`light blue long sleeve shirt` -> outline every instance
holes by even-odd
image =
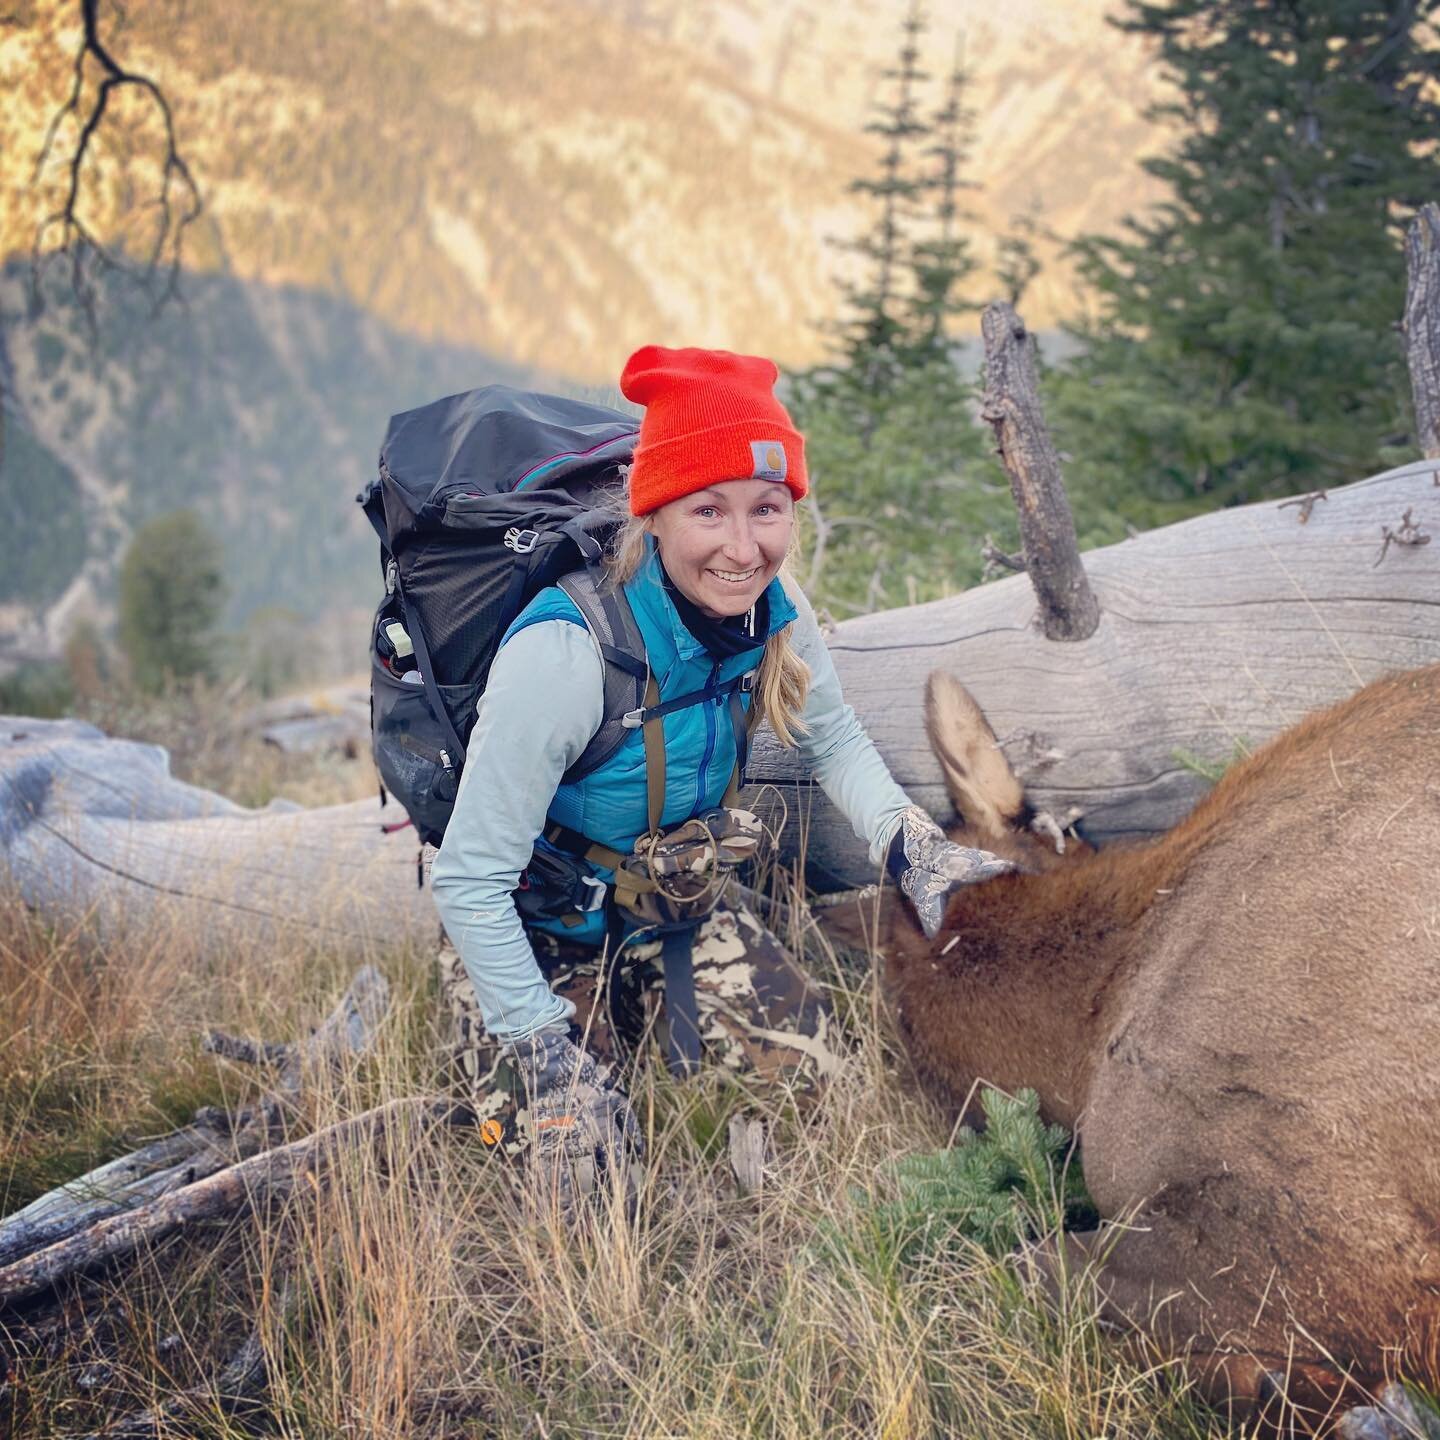
[[[452,816],[431,871],[432,888],[443,923],[473,983],[487,1030],[498,1039],[515,1040],[572,1015],[574,1005],[549,990],[512,899],[563,775],[583,751],[603,720],[604,663],[589,631],[559,619],[531,625],[512,636],[497,653],[477,715]],[[812,672],[799,747],[823,791],[845,815],[877,864],[883,860],[904,810],[911,805],[841,693],[838,677],[808,601],[792,581],[784,585],[798,612],[791,643]]]

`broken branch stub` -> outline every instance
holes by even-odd
[[[136,1210],[270,1148],[282,1129],[282,1117],[300,1095],[305,1074],[370,1052],[389,1004],[389,983],[375,966],[361,966],[341,1000],[308,1038],[288,1045],[239,1039],[211,1030],[202,1041],[205,1050],[247,1063],[276,1065],[279,1069],[277,1088],[234,1117],[208,1108],[197,1113],[193,1124],[107,1163],[59,1187],[0,1222],[0,1267],[5,1267],[124,1212]]]
[[[1440,205],[1433,202],[1422,206],[1408,229],[1405,244],[1407,267],[1407,294],[1402,326],[1412,389],[1419,447],[1426,458],[1440,458]]]
[[[1084,640],[1093,634],[1099,625],[1100,609],[1080,559],[1073,517],[1061,476],[1059,458],[1044,422],[1034,358],[1034,341],[1017,312],[1006,302],[993,302],[982,316],[987,380],[981,415],[993,428],[1001,461],[1008,475],[1018,514],[1026,569],[1040,605],[1043,634],[1051,640]]]
[[[203,1050],[242,1063],[256,1065],[268,1064],[279,1067],[278,1093],[291,1097],[300,1092],[306,1067],[338,1066],[348,1057],[364,1056],[370,1049],[389,1005],[389,983],[374,965],[366,964],[359,969],[345,994],[313,1034],[300,1042],[274,1043],[233,1036],[217,1030],[208,1030],[202,1039]]]
[[[0,1309],[13,1307],[49,1289],[63,1279],[156,1242],[184,1226],[237,1213],[264,1198],[284,1197],[308,1176],[318,1185],[338,1155],[375,1145],[396,1127],[415,1126],[420,1129],[473,1124],[472,1110],[443,1097],[425,1096],[396,1100],[297,1141],[262,1152],[131,1211],[113,1215],[85,1230],[0,1269]]]

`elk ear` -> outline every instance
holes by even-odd
[[[1011,769],[982,711],[962,684],[946,672],[935,671],[927,679],[925,706],[926,729],[932,748],[940,763],[950,798],[960,816],[984,835],[1000,839],[1017,824],[1023,824],[1027,809],[1023,788]]]

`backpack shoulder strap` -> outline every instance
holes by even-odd
[[[604,719],[587,746],[563,777],[563,783],[573,783],[593,772],[616,752],[629,733],[623,718],[645,704],[649,668],[643,638],[623,589],[604,583],[603,569],[592,564],[560,576],[556,584],[576,605],[597,642],[604,664]]]

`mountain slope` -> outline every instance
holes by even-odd
[[[240,623],[261,605],[284,605],[310,618],[374,603],[379,583],[376,543],[353,497],[372,474],[388,415],[449,392],[495,381],[534,385],[534,374],[468,349],[406,336],[341,300],[292,287],[271,288],[219,276],[186,276],[184,304],[153,317],[133,293],[105,296],[110,318],[97,354],[58,304],[36,321],[26,321],[18,306],[23,278],[13,270],[0,282],[10,371],[24,408],[10,416],[0,494],[0,663],[55,655],[78,617],[106,618],[120,555],[129,536],[152,516],[185,507],[195,508],[225,546],[231,622]]]
[[[846,265],[825,238],[853,234],[865,215],[846,185],[875,164],[874,140],[861,131],[893,58],[904,5],[895,1],[629,0],[443,0],[340,0],[299,7],[285,0],[150,0],[109,21],[117,53],[160,80],[174,103],[178,133],[208,203],[188,260],[253,280],[331,291],[405,329],[595,381],[613,376],[628,349],[645,340],[730,344],[800,362],[817,354],[813,321],[834,311],[834,275]],[[977,230],[993,234],[1033,202],[1061,234],[1108,225],[1149,192],[1132,160],[1154,137],[1138,113],[1152,85],[1138,44],[1105,25],[1102,5],[1019,3],[1001,17],[977,0],[936,5],[926,56],[939,81],[963,32],[977,118]],[[0,119],[0,179],[12,202],[0,220],[0,255],[29,248],[38,198],[24,197],[43,129],[70,81],[74,0],[43,0],[30,27],[0,41],[0,72],[17,101]],[[142,238],[153,131],[137,98],[123,108],[100,174],[123,174],[134,186],[100,185],[95,228]],[[1075,307],[1066,272],[1043,278],[1026,308],[1038,326]],[[114,142],[125,137],[142,159],[122,159]]]
[[[101,9],[105,38],[123,64],[155,77],[173,104],[178,141],[206,199],[203,217],[187,234],[181,306],[152,317],[143,297],[107,281],[93,346],[55,266],[47,276],[48,308],[32,315],[23,284],[35,228],[57,205],[74,124],[59,127],[56,154],[34,182],[42,138],[69,90],[79,36],[76,0],[31,0],[18,26],[0,28],[0,262],[0,308],[12,435],[0,479],[0,661],[55,652],[78,616],[106,617],[123,544],[150,515],[193,504],[226,539],[235,623],[269,601],[314,614],[370,597],[374,557],[353,496],[393,410],[504,374],[536,383],[612,386],[626,352],[643,342],[712,344],[765,352],[794,365],[819,356],[817,320],[834,314],[844,257],[826,239],[854,234],[866,213],[846,185],[875,164],[874,139],[862,132],[896,48],[905,0],[336,0],[299,6],[291,0],[163,0]],[[977,116],[975,221],[982,251],[1015,212],[1036,201],[1059,232],[1105,226],[1147,194],[1133,160],[1156,137],[1139,115],[1151,84],[1139,46],[1105,26],[1103,5],[1018,0],[1002,14],[977,0],[936,4],[925,60],[939,82],[962,30]],[[138,90],[116,91],[86,179],[84,217],[93,232],[143,253],[155,225],[157,114]],[[1024,305],[1032,325],[1074,310],[1078,298],[1064,268],[1051,268]]]

